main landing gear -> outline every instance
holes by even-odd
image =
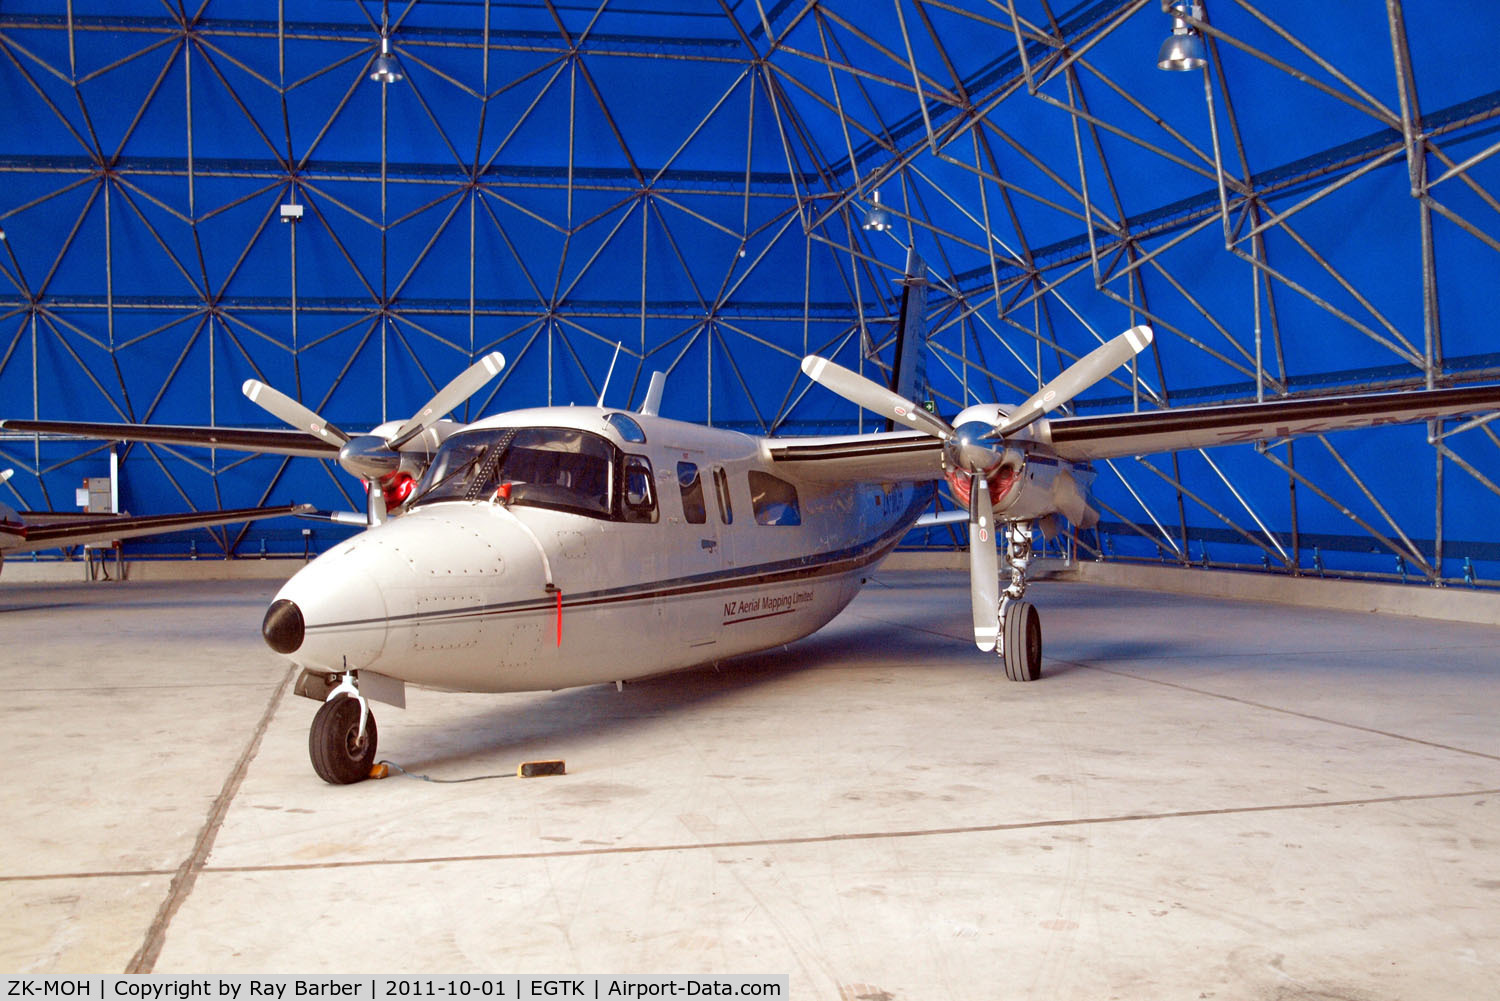
[[[378,734],[375,720],[364,697],[360,695],[353,672],[345,674],[315,715],[309,732],[309,753],[314,770],[325,781],[332,784],[351,784],[368,778],[375,761]]]
[[[1011,571],[1011,582],[1003,593],[999,609],[1000,631],[998,650],[1008,679],[1012,681],[1033,681],[1041,678],[1042,636],[1039,613],[1031,602],[1023,600],[1026,584],[1025,575],[1031,559],[1031,524],[1023,522],[1012,522],[1007,525],[1007,542],[1006,559]]]

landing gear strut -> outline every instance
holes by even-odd
[[[344,674],[339,685],[330,692],[327,699],[314,717],[309,734],[309,753],[313,767],[318,776],[330,784],[351,784],[368,778],[375,759],[378,734],[374,717],[358,690],[354,673]]]
[[[1011,582],[1004,592],[999,609],[1000,631],[999,653],[1008,679],[1014,681],[1033,681],[1041,678],[1042,636],[1039,614],[1033,604],[1023,599],[1027,584],[1025,577],[1031,558],[1031,524],[1026,522],[1012,522],[1007,524],[1007,563],[1011,571]]]

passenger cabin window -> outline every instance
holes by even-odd
[[[728,525],[732,524],[733,518],[732,502],[730,497],[727,474],[722,467],[715,467],[713,474],[720,514],[723,524]]]
[[[756,522],[762,525],[785,526],[796,526],[801,524],[799,504],[795,486],[773,475],[752,469],[748,474],[752,505]]]
[[[607,518],[614,517],[615,469],[619,450],[605,439],[586,431],[564,428],[478,429],[456,434],[443,443],[424,477],[413,506],[452,500],[484,501],[505,494],[511,504],[544,507]]]
[[[620,434],[622,440],[629,444],[636,444],[645,443],[647,439],[642,429],[634,419],[622,413],[613,413],[606,416],[605,420]]]
[[[677,467],[677,475],[682,498],[685,521],[692,524],[702,524],[706,522],[707,510],[702,483],[698,468],[695,464],[687,462],[678,462]]]

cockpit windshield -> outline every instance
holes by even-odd
[[[490,500],[500,490],[510,503],[554,508],[605,517],[611,516],[612,481],[616,450],[607,440],[585,431],[562,428],[500,428],[464,431],[452,436],[442,445],[423,478],[413,506],[452,500]]]

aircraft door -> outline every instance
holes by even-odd
[[[721,540],[719,520],[712,509],[717,503],[711,497],[715,487],[709,482],[710,470],[689,458],[676,461],[675,470],[682,511],[681,523],[685,541],[689,539],[681,570],[688,575],[716,569],[722,564],[720,549]]]
[[[631,454],[625,456],[622,465],[622,487],[621,508],[622,520],[637,527],[631,530],[632,544],[628,547],[630,567],[625,568],[634,579],[646,584],[657,585],[674,575],[663,557],[663,551],[669,548],[661,537],[667,526],[662,523],[657,480],[650,459],[643,455]],[[650,600],[648,628],[661,629],[667,624],[668,602],[658,594]]]
[[[674,531],[680,533],[680,543],[671,549],[679,562],[675,575],[681,578],[694,578],[710,575],[727,564],[721,549],[720,522],[710,469],[700,461],[699,453],[678,453],[675,463],[676,493],[681,506],[680,518],[675,518]],[[715,590],[708,589],[684,595],[676,603],[679,620],[689,646],[708,648],[715,643],[721,618]]]

